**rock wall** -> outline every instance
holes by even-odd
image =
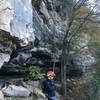
[[[65,32],[66,26],[65,22],[67,21],[64,18],[68,12],[70,7],[68,6],[67,1],[65,3],[65,0],[31,0],[10,0],[4,1],[6,0],[0,0],[0,31],[1,29],[0,34],[0,53],[2,53],[0,56],[2,60],[1,59],[1,64],[0,66],[2,66],[4,62],[7,62],[12,63],[12,61],[13,61],[15,65],[10,64],[11,67],[8,67],[8,63],[3,66],[4,67],[3,69],[4,71],[7,67],[7,71],[9,68],[12,72],[13,67],[18,69],[17,72],[18,72],[20,67],[23,66],[33,64],[41,65],[43,66],[47,64],[47,65],[51,63],[51,66],[50,64],[51,67],[54,59],[50,56],[50,59],[48,59],[44,56],[46,56],[44,53],[46,48],[49,52],[50,49],[50,55],[53,53],[51,52],[55,53],[56,58],[59,58],[56,60],[59,60],[61,53],[62,42]],[[80,53],[78,57],[76,60],[78,59],[78,65],[81,66],[87,66],[92,62],[94,62],[94,59],[88,50],[88,45],[86,50],[84,49],[81,54]],[[86,46],[88,43],[89,42],[85,43],[85,41],[83,41],[79,40],[77,44],[78,44],[78,48],[79,50],[83,44],[84,47],[84,43]],[[17,48],[16,44],[20,44],[18,43],[21,42],[21,46],[25,46],[23,47]],[[37,55],[41,55],[41,50],[39,51],[38,51],[41,47],[45,50],[42,50],[42,57],[41,56],[37,57],[39,56]],[[37,46],[38,50],[35,50],[35,53],[34,50],[34,46]],[[7,59],[4,59],[4,57],[6,54]],[[84,56],[84,51],[86,51],[85,55]],[[26,68],[24,66],[22,70]],[[67,7],[69,9],[66,9],[66,5]],[[85,37],[84,39],[87,41],[87,40]],[[73,0],[69,1],[72,2],[73,2]],[[23,42],[21,41],[19,40],[23,40]],[[17,49],[17,50],[14,49],[18,48]],[[58,63],[60,62],[58,61],[57,61]],[[17,64],[15,63],[16,61],[17,63]],[[34,44],[33,42],[34,40]],[[13,49],[13,53],[12,51]],[[12,70],[11,68],[12,66]]]
[[[35,38],[32,25],[33,25],[32,19],[33,15],[32,5],[31,4],[31,0],[6,0],[8,1],[4,0],[0,0],[0,60],[1,58],[0,63],[0,67],[2,66],[4,62],[8,62],[10,58],[10,55],[12,50],[15,46],[18,41],[20,40],[24,41],[22,42],[25,46],[26,45],[30,42],[28,41],[34,41]]]
[[[60,15],[60,14],[62,11],[61,12],[62,2],[59,0],[34,0],[32,1],[33,9],[33,24],[34,32],[38,38],[46,43],[48,42],[49,43],[50,41],[57,42],[59,43],[60,39],[62,39],[65,29],[65,22]],[[59,41],[58,39],[59,36]],[[52,36],[53,35],[55,36]]]
[[[26,42],[30,41],[30,38],[33,42],[34,40],[34,35],[32,25],[32,9],[31,0],[17,0],[19,1],[14,0],[10,0],[4,1],[6,0],[0,0],[0,14],[1,12],[0,17],[0,29],[4,30],[10,33],[10,35],[18,37],[20,39],[24,40]]]
[[[33,42],[35,38],[34,34],[36,35],[37,39],[41,41],[42,44],[43,42],[43,46],[50,45],[51,41],[59,43],[60,39],[62,39],[62,37],[64,33],[64,26],[65,28],[64,19],[63,21],[60,15],[61,9],[62,4],[60,0],[40,0],[21,0],[15,1],[17,0],[10,0],[4,1],[6,0],[0,0],[0,13],[1,11],[0,18],[0,32],[2,40],[0,43],[4,49],[5,48],[6,48],[8,52],[4,53],[6,52],[1,48],[1,52],[2,50],[4,55],[5,54],[9,55],[8,60],[6,60],[6,62],[8,62],[10,58],[10,54],[11,56],[13,52],[12,51],[15,47],[16,49],[16,43],[18,44],[19,42],[24,43],[21,45],[25,46],[31,41]],[[5,61],[4,59],[3,60],[1,66],[2,66]],[[31,45],[32,49],[33,47],[33,45]],[[18,40],[23,40],[23,42],[21,41]],[[10,37],[10,39],[7,38],[8,37]],[[29,47],[30,48],[30,45],[28,45]],[[4,39],[5,37],[6,37],[6,39]],[[24,50],[20,51],[23,52],[23,51]],[[55,35],[54,37],[52,36]],[[60,37],[59,39],[57,38]],[[9,44],[8,42],[9,39]],[[5,43],[6,45],[3,44]],[[6,42],[4,41],[8,41]],[[9,47],[9,51],[8,49]]]
[[[13,16],[13,11],[12,4],[11,0],[4,1],[6,0],[0,0],[0,29],[4,30],[8,32],[10,32],[10,23]]]
[[[17,0],[12,0],[13,4],[12,7],[13,5],[13,11],[14,15],[13,13],[13,19],[12,19],[10,24],[11,26],[10,25],[11,29],[11,34],[15,36],[21,38],[19,39],[23,39],[27,44],[29,41],[34,41],[34,35],[32,25],[32,15],[33,17],[32,13],[33,15],[32,10],[31,0],[21,0],[15,1]]]

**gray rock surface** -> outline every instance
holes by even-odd
[[[65,27],[63,26],[65,25],[64,20],[62,20],[60,15],[58,15],[60,14],[56,12],[55,8],[57,5],[58,4],[58,5],[62,3],[60,2],[59,4],[58,1],[59,0],[49,0],[43,1],[45,0],[40,0],[40,2],[37,1],[39,0],[35,1],[32,2],[33,6],[33,24],[34,32],[39,39],[46,42],[47,41],[52,37],[52,41],[59,42],[61,36],[61,39],[63,35],[62,35],[64,32]],[[58,38],[56,37],[53,39],[52,34],[53,36],[55,33],[55,36],[57,36],[59,35],[59,41]]]
[[[58,60],[62,52],[61,53],[62,40],[65,33],[66,25],[66,20],[64,20],[61,14],[64,13],[65,8],[62,6],[65,6],[67,3],[62,0],[17,0],[19,1],[13,0],[9,0],[6,2],[5,0],[1,0],[0,3],[0,9],[1,13],[0,18],[0,29],[5,30],[7,34],[8,34],[11,36],[15,36],[19,38],[20,39],[25,40],[22,42],[21,40],[21,48],[25,47],[25,46],[27,47],[18,51],[17,50],[18,55],[13,59],[9,59],[12,61],[14,61],[14,63],[6,64],[3,67],[5,68],[2,70],[7,70],[18,72],[22,72],[27,70],[27,68],[21,66],[30,65],[36,65],[41,66],[48,65],[53,63],[54,59],[50,58],[53,55],[49,55],[52,52],[56,53],[55,55],[57,59]],[[84,53],[80,54],[79,55],[77,59],[79,63],[77,64],[81,66],[84,71],[86,67],[87,66],[93,63],[95,59],[88,53],[86,53],[90,51],[84,49],[82,52],[86,51],[85,55]],[[82,37],[86,40],[81,40],[77,41],[80,42],[77,48],[79,49],[83,46],[85,46],[89,43],[88,42],[86,37]],[[15,42],[11,42],[9,45],[13,44],[12,45],[15,45],[12,49],[10,46],[9,48],[10,49],[6,51],[10,53],[5,53],[4,49],[2,49],[2,50],[4,54],[3,55],[7,54],[7,57],[8,59],[11,54],[11,52],[14,47],[15,49],[16,48],[16,43],[14,44],[13,43]],[[35,37],[36,36],[40,42],[36,49],[35,47],[34,49],[34,44],[33,42]],[[9,46],[4,46],[5,41],[4,38],[6,37],[3,37],[3,42],[2,46],[0,46],[1,49],[1,47],[8,49],[8,47]],[[7,59],[6,61],[3,59],[2,58],[0,68],[4,63],[5,62],[11,62]],[[33,44],[31,45],[28,44],[29,41],[32,41]],[[21,68],[22,68],[20,71],[18,70]],[[16,40],[17,42],[18,44],[18,40]],[[2,41],[0,41],[0,45],[1,43]],[[42,49],[40,48],[43,47]],[[38,51],[37,49],[38,47]],[[30,53],[31,51],[31,55]]]
[[[14,0],[10,0],[4,1],[6,0],[0,0],[0,14],[1,12],[0,17],[0,29],[4,30],[8,32],[13,36],[15,36],[19,38],[20,39],[24,40],[25,43],[28,43],[28,41],[34,41],[34,35],[32,27],[32,9],[31,0],[17,0],[19,1]]]
[[[77,51],[81,53],[77,55],[79,56],[76,57],[77,63],[77,65],[81,66],[81,68],[83,71],[84,72],[89,68],[86,66],[90,66],[96,62],[95,56],[94,58],[92,54],[90,53],[92,52],[89,52],[88,44],[90,39],[90,36],[86,34],[83,34],[80,38],[78,42],[78,44],[76,48],[78,48]]]
[[[0,67],[5,63],[3,62],[8,62],[10,58],[10,55],[9,54],[1,53],[0,54]]]
[[[31,92],[27,89],[21,86],[9,85],[6,89],[6,87],[2,89],[2,92],[5,94],[3,95],[14,97],[26,97],[30,96]]]
[[[0,29],[4,30],[8,32],[10,32],[10,27],[11,29],[10,24],[10,23],[13,17],[13,11],[12,4],[12,0],[6,0],[8,1],[2,0],[0,0]]]
[[[33,11],[32,7],[31,0],[17,0],[19,1],[14,0],[10,0],[4,1],[6,0],[0,0],[0,67],[5,63],[3,62],[7,62],[9,61],[12,49],[16,47],[16,44],[17,43],[20,41],[18,40],[22,40],[20,44],[22,45],[20,46],[26,46],[29,42],[30,41],[34,41],[35,38],[32,25],[33,23],[32,19],[33,15]],[[14,37],[17,37],[15,40]],[[16,43],[15,43],[13,42],[17,42]],[[5,57],[6,59],[3,58]]]
[[[46,95],[42,92],[42,90],[38,88],[34,88],[33,92],[38,98],[42,98],[46,99]]]
[[[20,0],[16,1],[17,0],[12,0],[13,6],[12,4],[13,8],[14,13],[13,11],[14,14],[13,15],[13,20],[12,18],[10,25],[11,23],[11,34],[14,36],[18,37],[23,40],[27,43],[32,40],[33,42],[34,40],[34,35],[32,25],[32,15],[33,17],[32,13],[32,9],[31,0],[26,0],[28,1],[24,0]]]
[[[3,95],[2,91],[0,91],[0,100],[5,100],[4,97],[4,93]]]

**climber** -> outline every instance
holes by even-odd
[[[47,79],[43,81],[42,86],[43,84],[43,91],[47,97],[48,99],[49,100],[56,100],[56,94],[55,96],[56,88],[56,87],[54,83],[54,77],[56,76],[54,72],[52,71],[48,71],[47,74]]]

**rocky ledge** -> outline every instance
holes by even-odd
[[[0,91],[1,89],[0,94],[0,100],[17,100],[15,99],[20,100],[34,100],[32,99],[37,100],[47,100],[46,96],[45,95],[42,91],[41,86],[41,82],[39,81],[29,81],[31,80],[25,81],[23,80],[18,78],[18,79],[13,78],[11,79],[6,80],[4,79],[0,80]],[[56,94],[58,99],[56,100],[60,100],[60,96],[57,92]]]

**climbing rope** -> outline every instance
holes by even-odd
[[[56,60],[56,56],[53,54],[54,61],[53,66],[53,71],[55,71],[55,66]]]

